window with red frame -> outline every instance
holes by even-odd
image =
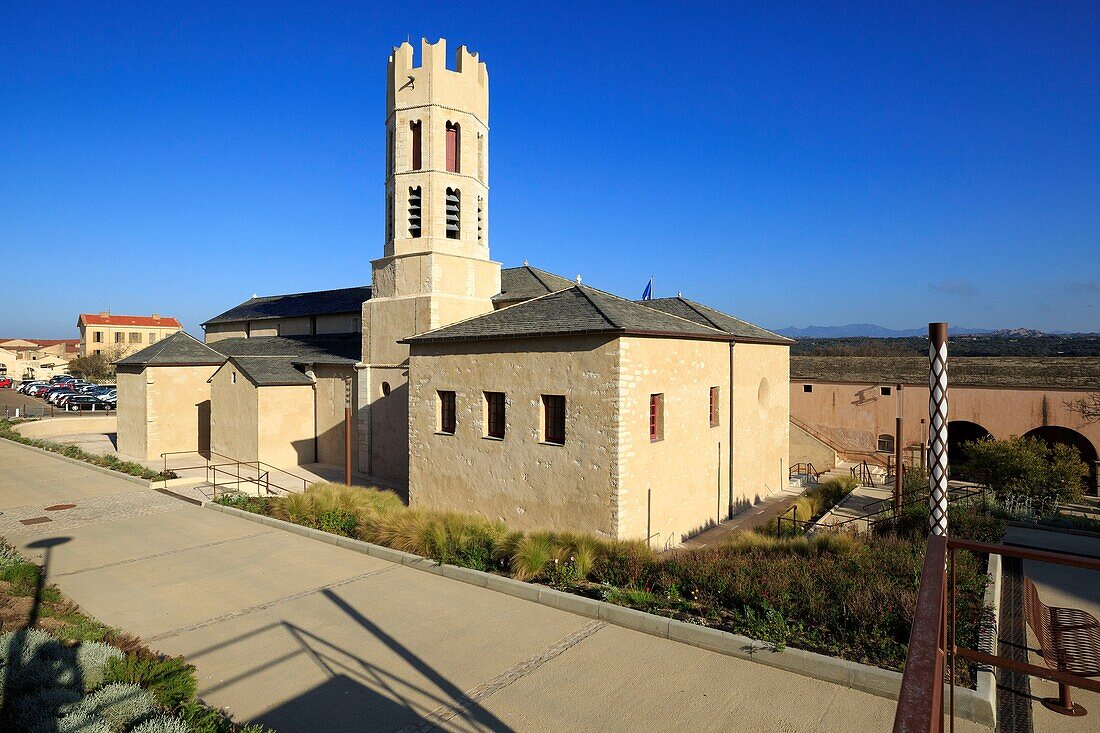
[[[664,411],[663,406],[664,402],[663,398],[663,394],[652,394],[650,398],[649,425],[650,423],[650,436],[651,442],[663,440],[663,415]]]
[[[453,391],[438,391],[440,410],[440,432],[447,434],[454,434],[456,429],[456,393]]]
[[[711,427],[717,427],[720,423],[719,400],[719,387],[715,386],[710,388],[709,417]]]

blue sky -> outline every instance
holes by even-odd
[[[467,44],[487,61],[491,82],[491,249],[507,267],[523,261],[634,298],[654,274],[656,296],[683,294],[769,327],[860,322],[912,328],[937,319],[968,326],[1100,331],[1100,4],[1094,2],[789,4],[567,3],[2,3],[0,12],[0,336],[72,337],[80,311],[176,314],[188,329],[249,296],[365,284],[382,247],[385,71],[391,45],[423,36]],[[28,264],[21,253],[45,255],[52,266]]]

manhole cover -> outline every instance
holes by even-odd
[[[71,503],[64,503],[60,504],[56,504],[45,508],[45,511],[59,511],[64,510],[71,509],[76,507],[76,505]]]
[[[42,517],[38,517],[27,519],[20,520],[21,524],[26,525],[30,525],[39,524],[52,521],[50,518],[44,516]]]

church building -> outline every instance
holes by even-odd
[[[385,226],[381,257],[373,261],[370,286],[251,299],[204,323],[205,344],[181,333],[119,362],[119,450],[148,459],[169,450],[213,451],[237,460],[258,460],[281,466],[343,462],[343,406],[349,395],[357,415],[351,436],[356,467],[382,485],[408,489],[410,505],[478,513],[518,529],[549,528],[648,541],[666,547],[787,484],[790,340],[683,297],[632,301],[525,264],[506,270],[490,258],[488,216],[488,77],[485,63],[461,46],[448,69],[445,41],[424,42],[418,66],[408,42],[394,49],[388,65],[386,135]]]

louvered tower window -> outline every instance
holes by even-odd
[[[479,245],[484,245],[484,234],[485,230],[484,223],[484,198],[478,195],[477,206],[477,240]]]
[[[421,237],[422,231],[422,200],[421,187],[409,187],[408,204],[409,236],[413,238],[417,238]]]
[[[452,188],[446,188],[446,237],[452,239],[460,239],[461,208],[460,190]]]

